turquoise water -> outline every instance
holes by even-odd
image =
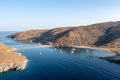
[[[26,69],[22,71],[13,71],[5,73],[1,73],[0,76],[0,80],[120,80],[120,65],[115,63],[112,63],[108,61],[102,59],[96,58],[92,58],[95,56],[110,56],[115,55],[107,52],[97,50],[83,49],[75,49],[74,53],[70,51],[74,49],[72,48],[36,48],[32,49],[22,50],[16,51],[21,53],[24,55],[30,60]],[[8,38],[0,38],[0,42],[7,45],[19,48],[23,47],[27,47],[39,45],[41,44],[23,44],[12,40]],[[7,36],[8,34],[8,33],[6,33]],[[11,32],[9,32],[10,35]],[[1,33],[0,35],[2,36]],[[5,33],[3,34],[5,35]]]

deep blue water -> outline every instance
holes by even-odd
[[[120,80],[120,64],[113,63],[102,59],[96,58],[92,58],[95,56],[111,56],[115,54],[108,53],[103,51],[86,49],[75,49],[74,53],[71,53],[72,48],[34,48],[36,49],[31,49],[16,51],[19,52],[26,56],[29,60],[29,61],[28,65],[26,69],[22,71],[13,71],[5,73],[1,73],[0,76],[0,80]],[[0,42],[7,45],[19,48],[24,47],[26,47],[39,45],[41,44],[23,44],[12,40],[8,38],[0,38]],[[12,32],[6,32],[8,33],[4,33],[4,35],[7,35],[11,33]],[[2,36],[2,33],[4,32],[0,32],[0,36]]]

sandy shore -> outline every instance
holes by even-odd
[[[82,48],[93,49],[105,51],[111,53],[120,54],[120,48],[108,48],[96,47],[84,46],[71,46],[77,48]]]
[[[2,44],[0,44],[0,72],[6,72],[12,70],[22,70],[26,68],[28,60],[27,59],[27,58],[19,53],[14,52],[14,50],[15,50],[17,49],[7,46],[6,46]]]

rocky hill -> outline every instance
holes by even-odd
[[[111,22],[101,23],[85,26],[72,27],[60,28],[56,28],[48,31],[44,33],[40,36],[39,41],[44,44],[47,44],[49,42],[53,43],[53,45],[58,46],[92,46],[107,47],[115,47],[119,48],[120,46],[120,23],[119,21],[117,22]]]
[[[81,26],[73,28],[69,30],[63,35],[60,37],[56,39],[55,38],[53,43],[54,45],[63,46],[93,46],[108,47],[120,47],[120,22],[106,22],[108,23],[103,23],[97,24],[86,26]]]
[[[24,40],[24,41],[28,40],[32,40],[34,42],[39,42],[45,44],[53,44],[55,46],[68,46],[66,47],[71,46],[95,46],[100,47],[115,48],[119,48],[120,46],[120,21],[116,21],[118,22],[109,22],[101,23],[90,25],[85,26],[69,27],[65,27],[52,29],[47,31],[45,30],[38,30],[40,31],[35,30],[35,31],[32,30],[20,33],[13,37],[13,39],[18,40]]]

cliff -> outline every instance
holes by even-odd
[[[12,70],[22,70],[26,68],[28,60],[27,60],[25,56],[22,55],[12,51],[16,49],[15,48],[9,47],[2,44],[0,44],[0,72],[6,72]]]

